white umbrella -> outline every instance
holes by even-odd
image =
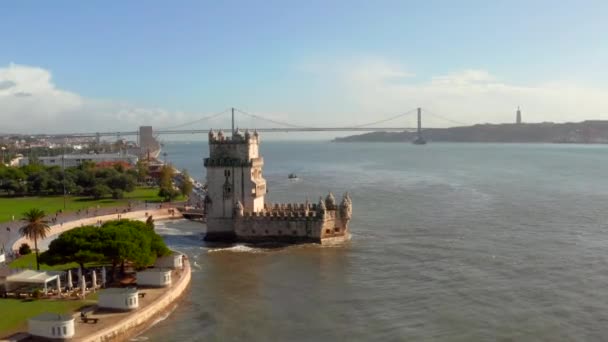
[[[78,271],[78,287],[82,287],[82,270],[79,266]]]
[[[85,291],[86,285],[85,276],[83,276],[85,275],[81,276],[81,284],[83,284],[83,286],[81,286],[81,291],[82,297],[84,300],[86,292]]]
[[[103,287],[105,288],[106,282],[106,269],[104,265],[101,270],[102,286]]]
[[[73,289],[73,283],[71,270],[68,270],[67,277],[67,287],[70,291],[71,290]]]
[[[58,293],[61,294],[61,284],[60,275],[58,275],[57,277],[57,281],[56,279]]]
[[[97,286],[97,279],[96,272],[94,269],[92,272],[92,287],[94,291],[95,291],[95,290]]]

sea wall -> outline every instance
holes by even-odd
[[[178,298],[182,296],[190,284],[191,276],[191,268],[188,260],[185,259],[183,269],[181,275],[166,292],[157,300],[143,308],[137,310],[124,319],[114,325],[98,331],[91,335],[80,340],[83,342],[96,342],[119,341],[124,341],[145,330],[154,320],[158,316],[171,308]]]
[[[95,225],[100,220],[104,222],[117,219],[120,217],[122,219],[146,220],[148,216],[153,216],[154,221],[166,219],[177,219],[182,217],[178,210],[174,208],[164,208],[160,209],[156,209],[144,210],[98,216],[87,217],[80,219],[50,226],[51,230],[47,233],[47,237],[53,237],[71,229],[85,225]],[[17,250],[21,244],[28,243],[33,249],[34,245],[34,242],[24,237],[21,237],[14,242],[12,246],[12,250]],[[174,214],[170,213],[173,209]]]

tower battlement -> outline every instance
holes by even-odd
[[[352,215],[352,202],[348,194],[344,195],[340,204],[337,204],[333,194],[329,193],[325,199],[320,198],[318,203],[282,203],[272,204],[264,202],[267,191],[266,182],[262,175],[263,159],[259,154],[259,136],[256,131],[252,134],[247,131],[243,134],[236,130],[232,137],[226,137],[220,130],[217,134],[212,129],[209,133],[209,158],[205,158],[204,164],[207,169],[207,178],[208,192],[204,202],[207,216],[207,233],[205,239],[219,241],[231,240],[257,242],[320,242],[337,239],[341,240],[349,238],[348,224]]]

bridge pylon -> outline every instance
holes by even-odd
[[[426,144],[426,141],[422,135],[422,110],[419,106],[417,109],[417,136],[415,140],[414,139],[413,144],[418,145],[422,145]]]

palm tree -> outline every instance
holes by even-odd
[[[33,208],[22,214],[22,220],[26,222],[26,225],[19,229],[22,236],[34,241],[35,247],[36,262],[37,270],[40,270],[39,261],[39,252],[37,246],[37,239],[44,239],[50,231],[50,228],[47,221],[44,219],[46,215],[44,211],[36,208]]]

